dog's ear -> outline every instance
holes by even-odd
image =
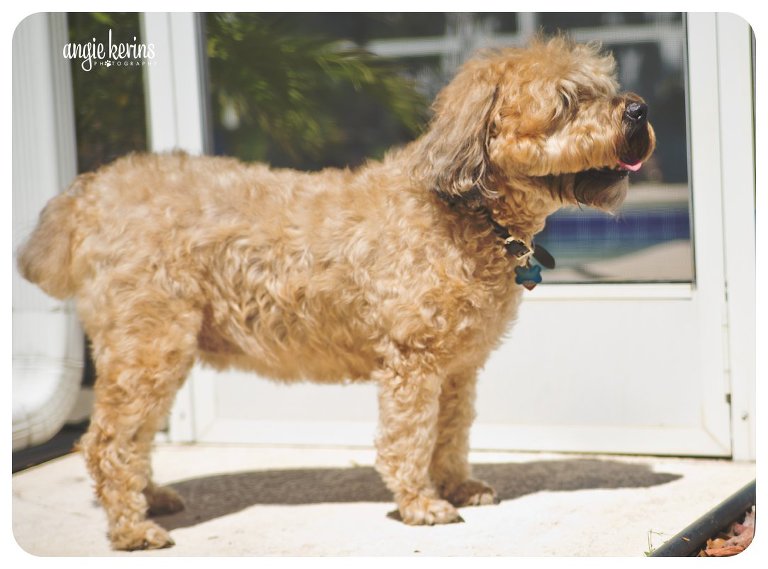
[[[412,155],[411,171],[431,189],[450,199],[466,197],[471,192],[488,197],[494,197],[493,173],[488,154],[488,142],[492,134],[498,98],[498,74],[490,58],[483,57],[467,62],[452,81],[439,93],[433,106],[434,115],[427,132],[420,138]]]

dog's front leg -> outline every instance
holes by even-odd
[[[499,501],[494,490],[484,482],[471,478],[471,470],[468,460],[470,428],[475,417],[474,403],[476,390],[477,373],[475,369],[450,375],[446,378],[441,391],[437,439],[430,469],[430,474],[441,496],[456,506],[467,506],[497,504]]]
[[[412,362],[408,365],[382,371],[377,378],[379,386],[379,431],[376,443],[377,449],[376,467],[389,489],[393,492],[402,520],[411,525],[452,523],[462,521],[457,510],[448,501],[441,499],[429,475],[429,469],[437,438],[437,426],[441,385],[441,377],[434,369]]]

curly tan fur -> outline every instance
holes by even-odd
[[[175,511],[184,505],[175,493],[152,484],[149,456],[152,439],[195,359],[219,368],[236,366],[285,382],[309,379],[320,382],[373,380],[379,385],[380,427],[377,439],[377,467],[394,496],[403,520],[411,525],[460,521],[457,506],[495,503],[495,491],[471,477],[467,456],[477,374],[516,316],[522,288],[514,283],[514,268],[522,262],[508,255],[488,216],[528,245],[555,209],[579,202],[612,210],[623,200],[628,178],[618,165],[644,161],[654,149],[651,125],[629,125],[624,109],[639,96],[618,92],[613,59],[593,45],[580,45],[558,38],[524,48],[487,52],[468,62],[436,99],[434,118],[426,134],[406,147],[354,171],[330,169],[312,173],[275,169],[221,157],[192,157],[184,154],[130,155],[79,179],[44,209],[38,227],[18,258],[21,272],[54,297],[75,296],[79,316],[91,340],[97,373],[95,410],[81,446],[107,516],[111,543],[120,550],[171,546],[169,533],[145,517],[148,511]]]

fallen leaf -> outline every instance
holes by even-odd
[[[720,547],[713,549],[706,549],[704,552],[704,556],[711,557],[720,557],[731,556],[736,555],[742,552],[745,548],[741,546],[728,546],[726,547]]]
[[[746,549],[751,543],[753,539],[754,535],[754,527],[746,526],[742,532],[738,534],[726,541],[723,547],[734,546],[740,546]]]
[[[720,548],[724,546],[726,542],[726,540],[722,538],[717,538],[715,539],[708,539],[706,549],[709,550]]]
[[[721,533],[716,537],[707,540],[705,548],[699,552],[698,557],[723,557],[737,555],[746,549],[752,542],[754,534],[756,511],[754,505],[751,510],[745,516],[743,523],[733,522],[726,533]]]

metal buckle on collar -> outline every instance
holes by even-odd
[[[504,245],[508,253],[514,256],[516,259],[521,260],[532,254],[532,250],[522,241],[511,236],[504,239]]]

